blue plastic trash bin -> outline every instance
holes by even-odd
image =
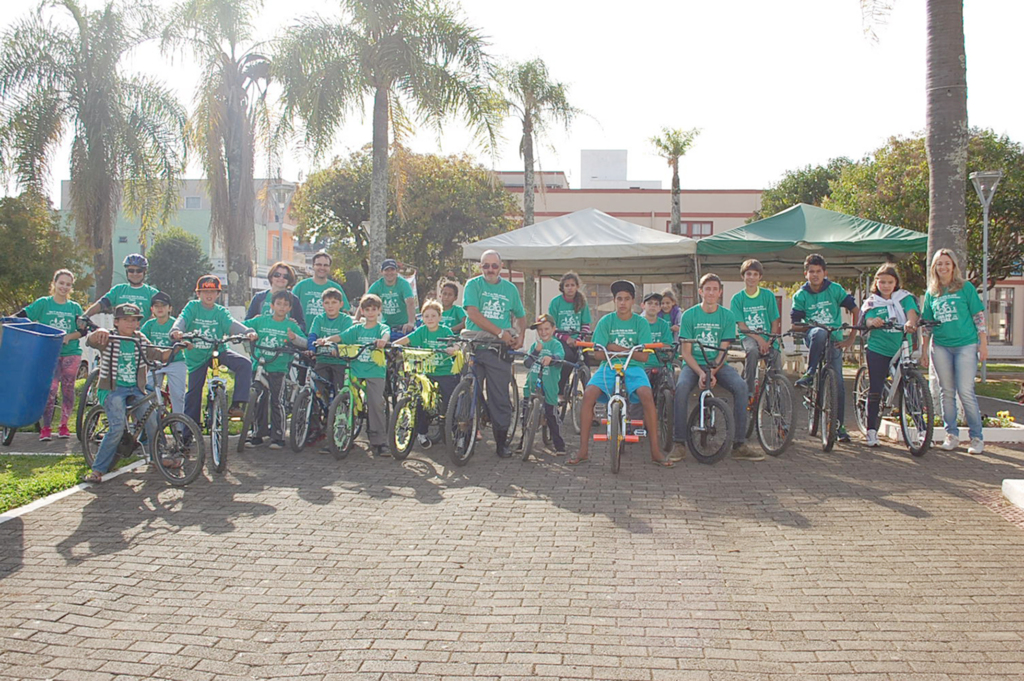
[[[4,380],[5,397],[0,400],[0,425],[17,428],[32,424],[41,418],[49,396],[49,391],[63,343],[64,330],[21,319],[14,321],[4,318],[0,338],[0,376]]]

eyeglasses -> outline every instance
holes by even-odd
[[[141,268],[130,267],[125,269],[128,274],[136,274],[145,273],[145,268]]]
[[[287,273],[280,272],[276,272],[271,275],[271,278],[282,278],[287,279],[288,277]]]
[[[481,269],[486,270],[501,270],[501,263],[481,263]]]

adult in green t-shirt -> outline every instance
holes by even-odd
[[[332,258],[326,251],[318,251],[312,259],[313,276],[299,281],[292,289],[292,293],[297,297],[307,324],[311,324],[315,317],[323,313],[322,293],[330,288],[337,288],[342,294],[342,311],[347,312],[349,305],[347,297],[341,285],[329,278]]]
[[[459,334],[465,327],[466,314],[463,307],[456,304],[459,294],[459,287],[455,282],[447,281],[441,286],[440,293],[440,300],[442,307],[440,324],[449,328],[453,334]]]
[[[948,249],[938,249],[934,255],[929,269],[928,288],[923,302],[921,320],[940,322],[938,326],[924,329],[926,341],[922,353],[922,363],[926,368],[932,361],[940,384],[943,420],[947,435],[941,447],[949,452],[959,446],[959,432],[955,396],[959,396],[966,418],[971,441],[967,451],[973,455],[983,453],[984,447],[981,414],[975,391],[975,381],[978,360],[985,361],[988,356],[988,340],[982,303],[973,285],[964,279],[955,255]]]
[[[142,312],[144,321],[150,317],[150,303],[154,295],[159,292],[156,288],[144,283],[148,267],[148,260],[142,254],[130,254],[123,261],[128,282],[114,285],[110,291],[93,304],[85,311],[84,316],[88,317],[101,312],[109,313],[118,305],[126,303],[136,305]]]
[[[765,454],[749,450],[746,444],[748,391],[746,382],[736,370],[725,362],[727,349],[736,338],[736,322],[732,312],[720,304],[723,291],[722,281],[716,274],[708,273],[699,280],[700,303],[683,312],[680,325],[681,356],[684,362],[677,381],[674,403],[675,441],[686,445],[689,435],[689,414],[688,403],[691,392],[698,386],[703,389],[721,384],[731,393],[735,428],[733,446],[733,458],[745,460],[762,460]]]
[[[744,289],[736,293],[731,299],[730,308],[736,322],[745,354],[744,376],[751,399],[755,388],[757,364],[762,356],[768,356],[770,349],[766,333],[777,334],[781,332],[781,318],[774,294],[770,291],[759,286],[763,276],[763,266],[757,259],[747,259],[741,266],[741,275],[745,285]]]
[[[81,335],[77,328],[76,318],[83,313],[81,306],[69,297],[73,289],[74,276],[69,270],[59,269],[53,276],[50,287],[50,296],[39,298],[19,312],[18,316],[64,331],[63,346],[54,372],[49,394],[40,427],[40,441],[49,441],[52,437],[51,426],[58,387],[61,391],[61,417],[58,438],[70,438],[68,420],[74,408],[75,394],[74,389],[82,354],[79,339]]]
[[[378,296],[382,302],[381,321],[390,328],[393,341],[415,328],[416,312],[416,298],[408,281],[399,276],[397,261],[389,258],[384,260],[381,265],[382,276],[370,286],[367,292]]]

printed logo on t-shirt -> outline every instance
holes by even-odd
[[[400,295],[396,292],[388,292],[382,299],[382,310],[385,315],[390,315],[399,314],[401,310],[400,303]]]
[[[955,302],[958,296],[952,295],[946,295],[937,299],[932,305],[936,321],[943,323],[951,322],[959,320]]]
[[[508,305],[508,299],[505,295],[496,293],[483,294],[488,298],[484,302],[480,313],[489,320],[499,320],[503,318],[506,309]]]

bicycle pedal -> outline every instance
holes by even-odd
[[[646,429],[635,429],[632,434],[638,437],[646,437],[648,433]]]

